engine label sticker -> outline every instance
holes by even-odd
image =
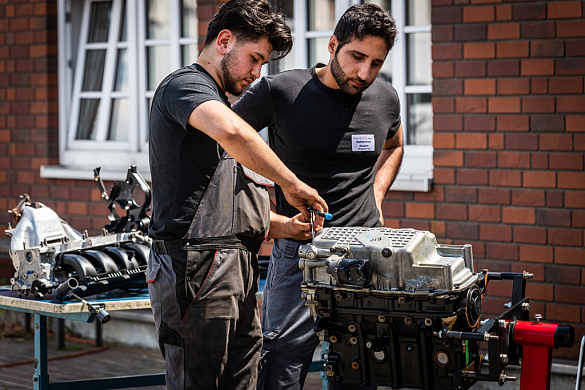
[[[357,135],[355,133],[352,137],[352,151],[375,151],[375,140],[373,134],[361,134]]]

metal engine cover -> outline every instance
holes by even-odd
[[[477,343],[460,340],[443,340],[435,335],[443,330],[471,332],[477,329],[481,308],[481,298],[485,290],[485,274],[474,274],[471,245],[439,245],[433,233],[411,229],[345,227],[322,229],[310,244],[299,246],[300,266],[304,274],[302,288],[303,296],[315,319],[315,330],[323,341],[329,341],[329,347],[323,356],[330,381],[383,386],[434,389],[466,389],[475,382],[462,372],[481,366]]]

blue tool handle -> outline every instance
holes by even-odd
[[[329,213],[324,213],[326,212],[316,210],[310,207],[308,207],[309,211],[314,213],[326,219],[327,220],[331,220],[333,217],[333,215]]]

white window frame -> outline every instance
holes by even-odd
[[[181,37],[181,0],[169,0],[169,38],[164,40],[146,39],[146,0],[126,0],[126,24],[127,34],[125,42],[118,42],[121,23],[113,23],[121,17],[123,0],[112,0],[111,20],[107,43],[85,43],[89,26],[90,2],[107,0],[58,0],[58,44],[59,106],[59,166],[41,166],[41,178],[93,179],[93,167],[102,166],[102,177],[107,180],[124,180],[129,165],[136,165],[146,179],[150,180],[148,161],[148,99],[154,95],[154,90],[147,90],[147,47],[164,44],[169,46],[169,72],[181,67],[181,51],[184,45],[198,45],[198,37]],[[104,72],[104,84],[101,92],[81,92],[82,72],[73,71],[70,66],[74,51],[72,34],[77,34],[81,42],[77,46],[76,69],[83,69],[87,48],[103,48],[112,52],[106,54],[106,61]],[[80,98],[94,97],[102,99],[100,106],[97,140],[75,140]],[[107,134],[111,112],[111,98],[129,98],[129,130],[128,141],[104,141]],[[128,93],[112,91],[117,63],[117,51],[122,48],[127,48],[127,65],[129,70]],[[72,31],[71,14],[74,1],[76,6],[83,2],[82,21],[78,32]],[[136,70],[137,77],[131,77],[132,70]]]

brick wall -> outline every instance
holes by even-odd
[[[542,313],[547,321],[574,324],[579,340],[585,331],[585,269],[584,229],[585,225],[585,106],[584,85],[585,65],[585,3],[578,1],[511,2],[504,0],[432,0],[434,147],[434,187],[432,193],[390,193],[385,204],[385,213],[391,227],[413,227],[433,231],[443,243],[472,243],[477,270],[532,272],[535,278],[528,284],[527,294],[531,299],[531,314]],[[500,314],[511,293],[511,283],[491,281],[488,295],[482,303],[485,314]],[[577,349],[557,351],[557,356],[576,357]]]

